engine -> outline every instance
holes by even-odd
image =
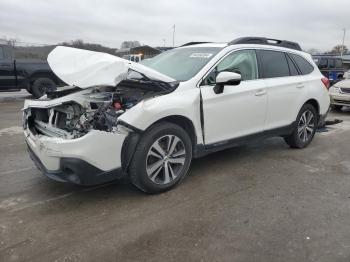
[[[29,112],[26,112],[28,117],[28,125],[34,133],[63,138],[70,139],[81,137],[93,129],[109,132],[115,131],[118,119],[121,115],[134,106],[143,99],[148,96],[152,95],[153,92],[136,89],[121,88],[115,89],[107,87],[102,88],[98,87],[90,93],[84,94],[84,106],[75,102],[68,102],[58,106],[49,109],[37,108],[31,108]]]

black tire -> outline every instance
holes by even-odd
[[[309,145],[313,138],[315,134],[317,127],[318,122],[318,118],[316,110],[313,105],[309,104],[305,104],[301,109],[297,117],[294,129],[291,135],[285,138],[285,140],[288,145],[293,148],[300,148],[298,149],[304,148]],[[303,123],[305,121],[303,117],[308,118],[309,114],[312,114],[312,123],[310,120],[310,125],[305,126]],[[304,135],[306,131],[306,138]],[[312,128],[312,131],[309,129]]]
[[[35,80],[31,87],[31,91],[30,92],[35,98],[39,98],[45,94],[46,94],[47,91],[51,91],[56,90],[56,85],[54,81],[52,79],[48,78],[39,78]]]
[[[188,171],[192,157],[192,145],[190,137],[186,131],[177,125],[167,122],[162,122],[154,125],[147,130],[141,138],[129,167],[129,174],[131,182],[138,188],[147,193],[160,193],[172,189],[184,178]],[[160,153],[160,151],[155,150],[155,145],[160,145],[163,152],[163,158]],[[149,174],[155,165],[156,167],[160,162],[159,169],[161,170],[155,169],[154,173]],[[173,163],[174,159],[180,160],[184,163]],[[169,147],[172,140],[176,147]],[[166,149],[165,143],[169,149]],[[166,171],[167,175],[168,181],[166,178]],[[154,180],[150,179],[154,176]]]
[[[343,106],[337,105],[331,105],[331,108],[336,111],[341,111],[341,110]]]

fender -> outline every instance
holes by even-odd
[[[172,116],[182,116],[190,120],[194,127],[197,138],[197,143],[202,145],[203,139],[200,118],[200,92],[199,88],[183,89],[177,89],[173,92],[168,94],[144,100],[120,116],[119,120],[132,126],[142,131],[146,130],[150,126],[161,119]]]

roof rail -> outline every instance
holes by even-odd
[[[187,43],[186,43],[180,46],[181,47],[192,45],[196,45],[201,44],[210,43],[212,42],[189,42]]]
[[[228,43],[228,45],[243,44],[254,44],[269,45],[282,47],[296,50],[303,51],[298,43],[285,40],[271,39],[263,37],[240,37],[242,38],[238,38]]]

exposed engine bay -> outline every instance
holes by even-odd
[[[109,86],[102,86],[92,87],[90,92],[82,94],[84,103],[78,103],[74,101],[70,101],[51,108],[37,108],[33,107],[26,110],[26,123],[33,133],[54,137],[59,137],[67,139],[72,139],[80,137],[86,134],[93,129],[109,132],[113,132],[117,130],[117,123],[120,116],[133,107],[142,100],[148,98],[168,93],[175,89],[176,85],[173,86],[172,90],[164,86],[164,82],[145,81],[125,80],[115,87]],[[47,99],[54,99],[78,91],[75,87],[61,91],[56,91],[47,95]]]

